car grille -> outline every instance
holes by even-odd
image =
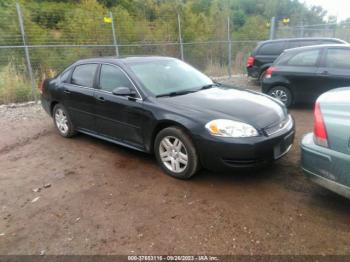
[[[293,124],[293,120],[291,116],[289,114],[288,117],[284,119],[284,120],[279,123],[268,127],[264,129],[264,130],[268,136],[270,136],[278,133],[285,130],[289,130],[292,126]]]

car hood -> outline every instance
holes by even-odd
[[[280,122],[286,118],[287,114],[285,107],[268,96],[250,91],[232,88],[218,87],[178,96],[159,98],[168,105],[174,106],[184,111],[189,110],[188,114],[194,113],[193,116],[198,117],[199,112],[201,119],[208,121],[215,119],[221,118],[239,121],[247,123],[259,129],[267,127]]]

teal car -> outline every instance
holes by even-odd
[[[306,134],[303,139],[301,145],[301,162],[303,171],[306,176],[314,182],[330,190],[350,199],[350,87],[334,89],[321,95],[316,101],[314,115],[314,129],[313,133]]]

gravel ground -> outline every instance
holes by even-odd
[[[290,111],[297,123],[296,142],[290,153],[270,168],[254,172],[219,174],[203,170],[190,181],[181,181],[164,176],[153,157],[80,134],[72,139],[64,139],[57,134],[50,119],[38,104],[14,108],[0,106],[0,124],[2,131],[0,138],[0,254],[218,254],[350,254],[350,201],[308,182],[302,175],[299,165],[299,145],[302,135],[312,130],[312,110],[308,108],[295,108]],[[234,77],[232,82],[258,91],[253,81],[249,81],[244,77]]]

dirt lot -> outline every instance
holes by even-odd
[[[303,177],[299,165],[299,145],[302,135],[312,129],[312,110],[308,108],[296,108],[291,111],[297,122],[297,134],[295,144],[291,152],[269,169],[253,173],[216,174],[204,170],[189,181],[180,181],[163,175],[153,157],[83,135],[79,135],[72,139],[64,139],[55,132],[51,119],[37,105],[23,108],[0,108],[0,124],[1,128],[0,145],[0,254],[186,254],[350,254],[350,201],[310,183]],[[246,79],[234,78],[235,83],[247,85]],[[49,188],[41,188],[48,183]],[[42,191],[33,190],[40,187]]]

